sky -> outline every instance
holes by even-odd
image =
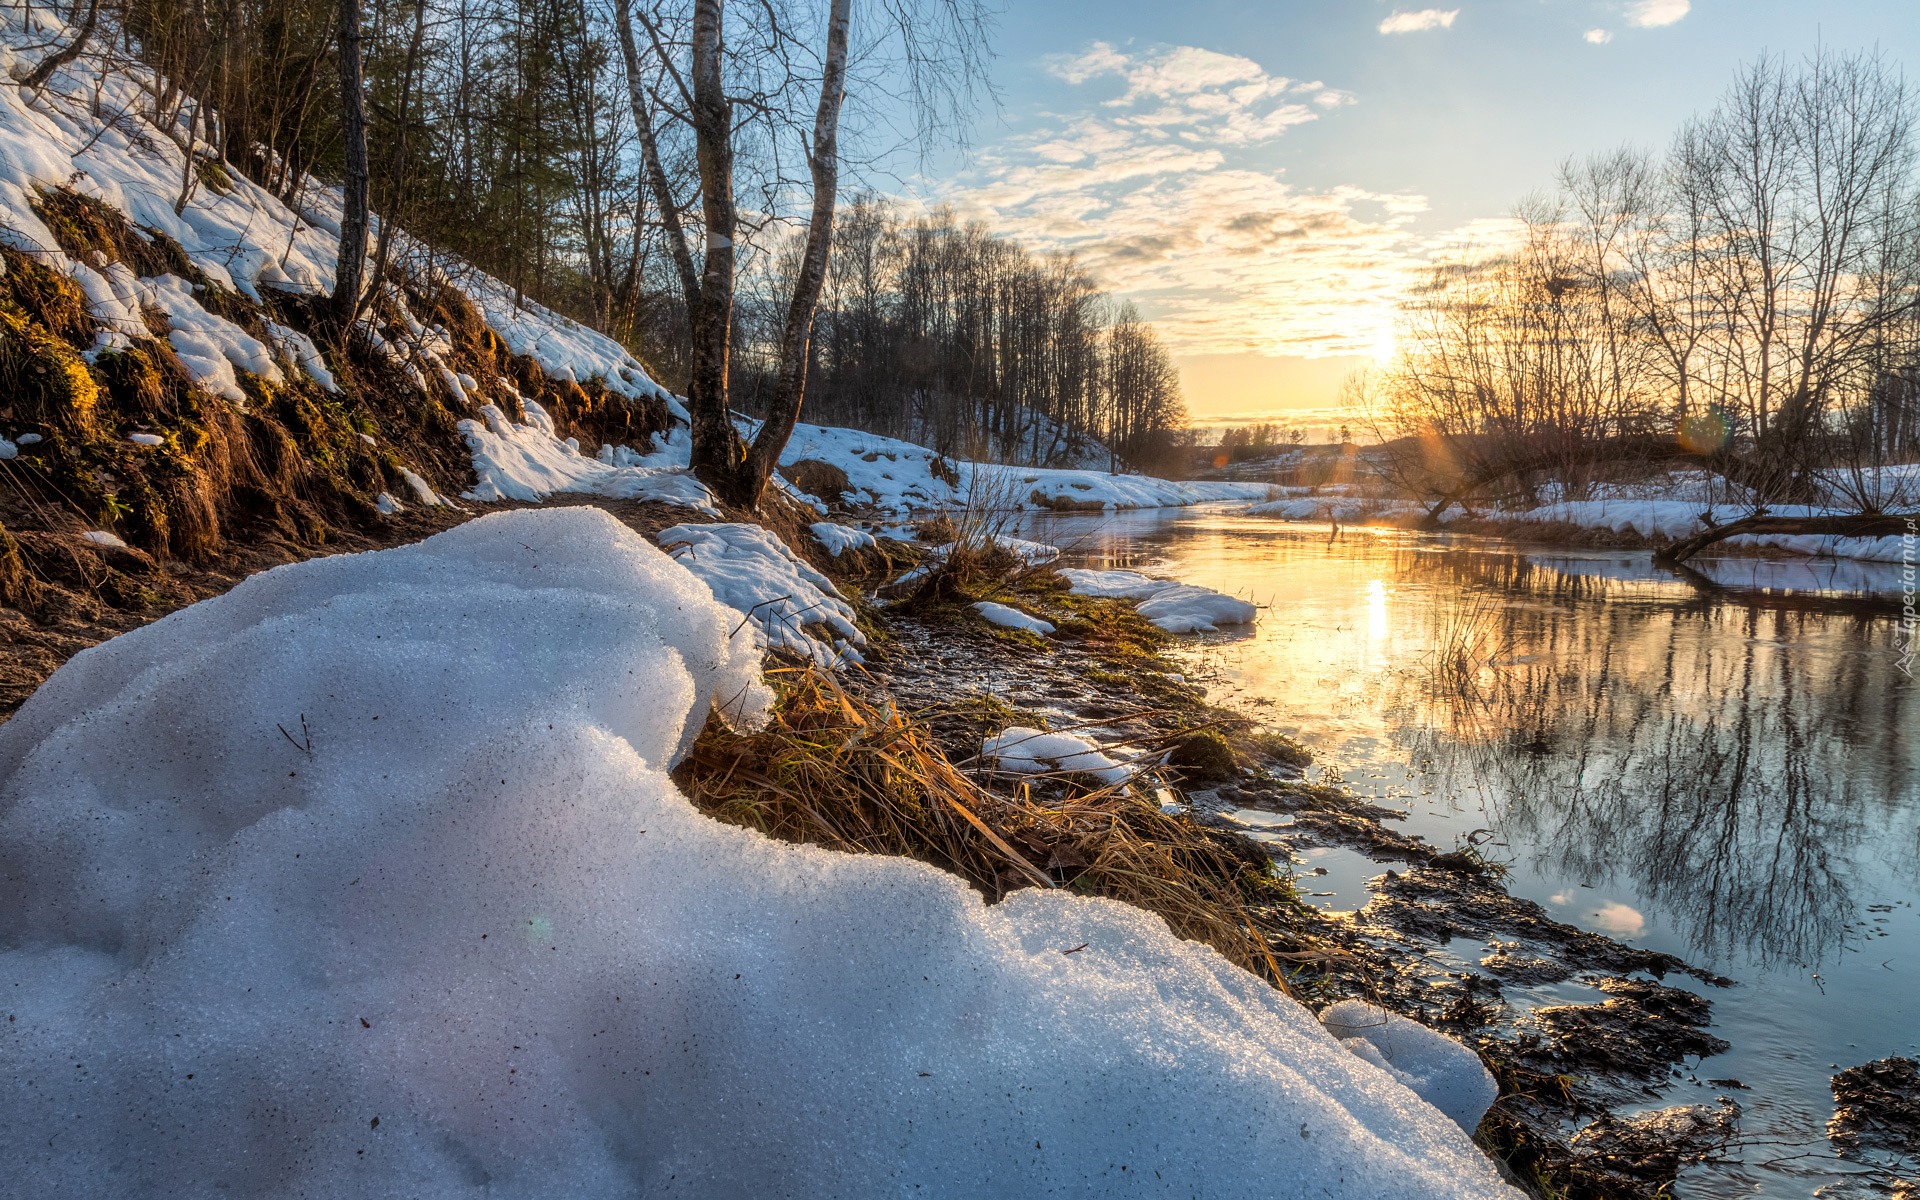
[[[1840,50],[1877,47],[1920,80],[1920,0],[1450,0],[1440,8],[1366,0],[1029,0],[1006,4],[995,40],[1001,106],[980,119],[968,150],[931,159],[910,188],[925,201],[947,203],[1038,250],[1073,250],[1111,293],[1136,302],[1171,344],[1196,421],[1247,419],[1336,404],[1339,382],[1355,367],[1391,352],[1394,301],[1431,255],[1464,245],[1497,246],[1514,203],[1549,187],[1560,162],[1627,143],[1660,149],[1689,115],[1711,106],[1741,64],[1769,51],[1799,57],[1822,41]]]

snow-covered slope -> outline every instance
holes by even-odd
[[[1273,1195],[1461,1200],[1514,1196],[1459,1127],[1410,1089],[1425,1079],[1396,1058],[1391,1072],[1345,1051],[1305,1008],[1139,909],[1060,891],[1024,890],[991,907],[956,877],[915,861],[785,844],[699,815],[665,774],[716,700],[751,721],[767,699],[735,618],[694,577],[603,512],[580,507],[487,516],[410,548],[288,565],[75,657],[0,732],[0,985],[9,1019],[0,1029],[0,1195],[467,1196]]]
[[[308,182],[292,208],[236,172],[205,173],[178,214],[191,105],[165,130],[150,122],[152,75],[137,65],[102,71],[85,56],[58,71],[38,95],[0,86],[0,242],[75,278],[104,326],[100,345],[125,345],[128,335],[145,336],[139,321],[141,306],[166,312],[180,359],[211,392],[238,400],[231,373],[236,366],[267,377],[280,368],[310,371],[328,387],[334,384],[310,341],[289,329],[269,348],[201,305],[186,282],[171,274],[138,279],[123,266],[75,262],[33,208],[35,189],[67,188],[115,207],[137,227],[155,229],[177,242],[193,266],[215,283],[259,302],[263,286],[305,295],[332,291],[341,209],[340,192]],[[526,353],[557,379],[599,379],[609,391],[635,398],[669,398],[618,343],[534,304],[513,305],[511,290],[483,274],[428,254],[401,235],[394,240],[408,268],[450,276],[514,353]],[[0,69],[17,76],[73,35],[48,6],[10,2],[0,5]],[[446,330],[411,324],[390,347],[424,381],[427,374],[446,370]],[[464,391],[471,401],[494,394],[493,381],[480,381]]]

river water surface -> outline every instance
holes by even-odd
[[[1027,531],[1087,565],[1134,568],[1240,595],[1267,606],[1253,629],[1208,637],[1186,651],[1214,701],[1251,714],[1315,750],[1314,778],[1334,779],[1409,814],[1398,827],[1446,850],[1470,838],[1511,871],[1506,884],[1562,921],[1684,958],[1737,980],[1731,989],[1704,988],[1729,1051],[1679,1078],[1654,1108],[1732,1095],[1745,1109],[1733,1161],[1689,1169],[1680,1195],[1802,1197],[1848,1173],[1824,1140],[1834,1069],[1920,1050],[1920,689],[1897,666],[1898,566],[1809,560],[1703,559],[1683,574],[1656,567],[1646,552],[1556,550],[1444,535],[1278,523],[1203,509],[1036,519]],[[1363,878],[1386,867],[1345,864],[1318,902],[1344,908],[1366,903]],[[1705,1083],[1731,1077],[1747,1091]]]

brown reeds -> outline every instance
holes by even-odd
[[[959,874],[993,902],[1018,887],[1060,887],[1123,901],[1160,915],[1177,935],[1211,945],[1230,960],[1285,990],[1288,972],[1269,940],[1280,935],[1258,910],[1290,902],[1293,890],[1258,849],[1162,812],[1154,798],[1127,784],[1098,788],[1048,786],[1044,797],[1024,782],[1005,792],[989,790],[952,763],[926,729],[884,701],[877,707],[823,671],[803,667],[772,673],[783,694],[772,723],[759,733],[737,734],[710,722],[677,777],[696,805],[714,817],[786,840],[844,851],[909,856]]]

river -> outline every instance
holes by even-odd
[[[1398,827],[1445,849],[1472,838],[1489,858],[1509,865],[1508,887],[1563,921],[1687,959],[1737,980],[1731,989],[1703,988],[1714,1005],[1714,1032],[1733,1047],[1678,1078],[1653,1108],[1731,1095],[1743,1105],[1740,1142],[1727,1162],[1689,1168],[1678,1190],[1687,1197],[1803,1197],[1848,1173],[1824,1139],[1833,1070],[1920,1049],[1920,690],[1898,665],[1899,567],[1848,562],[1703,557],[1686,573],[1657,568],[1646,552],[1565,550],[1454,536],[1270,522],[1206,508],[1032,519],[1023,535],[1055,543],[1077,564],[1138,569],[1248,597],[1267,607],[1254,628],[1201,638],[1184,651],[1213,699],[1298,738],[1317,754],[1311,777],[1337,781],[1408,813]],[[1316,902],[1346,908],[1366,903],[1365,877],[1387,869],[1334,850]],[[1731,1077],[1747,1090],[1709,1084]]]

